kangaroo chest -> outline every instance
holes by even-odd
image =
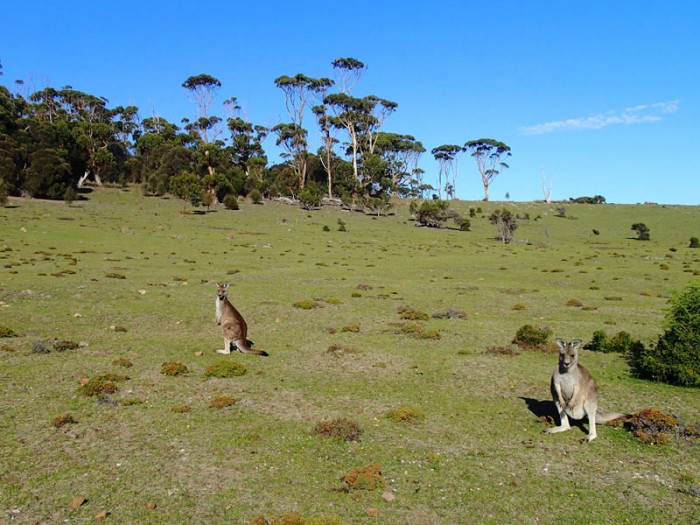
[[[565,401],[571,400],[574,394],[575,388],[579,381],[578,374],[572,374],[571,371],[563,374],[559,374],[556,379],[559,383],[562,395]]]

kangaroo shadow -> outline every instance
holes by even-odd
[[[560,424],[559,417],[555,404],[552,400],[539,400],[523,397],[518,397],[526,403],[528,410],[538,418],[539,420],[556,425]],[[576,420],[569,418],[570,426],[579,428],[582,432],[587,433],[587,431],[583,425],[583,420]]]

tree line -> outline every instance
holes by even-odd
[[[267,127],[249,121],[236,97],[226,98],[221,106],[223,117],[211,108],[223,84],[208,73],[191,76],[181,84],[195,105],[195,119],[183,118],[178,125],[155,114],[142,119],[136,106],[110,107],[107,99],[66,86],[59,89],[48,87],[26,94],[22,80],[15,81],[15,92],[0,84],[0,194],[71,200],[88,179],[95,184],[141,184],[147,195],[174,193],[195,203],[223,201],[227,195],[248,195],[252,192],[267,197],[289,196],[318,202],[323,196],[378,210],[388,204],[390,196],[419,197],[438,191],[434,198],[454,198],[457,184],[456,160],[458,153],[469,152],[476,160],[488,201],[488,185],[501,170],[509,166],[501,159],[511,155],[509,146],[489,138],[470,141],[461,146],[443,145],[430,151],[439,165],[439,188],[424,183],[419,161],[426,151],[422,143],[411,135],[384,131],[386,121],[397,109],[398,103],[373,95],[357,97],[352,92],[366,70],[365,64],[355,58],[338,58],[331,63],[335,78],[314,78],[301,74],[280,76],[273,81],[282,93],[289,120]],[[270,163],[262,143],[272,139],[282,152],[282,162]],[[320,145],[316,151],[309,151],[309,128],[313,128]]]

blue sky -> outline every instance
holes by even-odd
[[[155,113],[173,122],[194,117],[195,108],[181,84],[189,76],[207,72],[223,83],[211,112],[224,116],[222,101],[235,95],[251,122],[268,126],[287,119],[283,95],[272,80],[281,75],[333,76],[332,59],[353,56],[369,67],[353,92],[356,97],[372,94],[398,103],[397,111],[387,120],[383,130],[413,135],[428,149],[421,162],[426,182],[436,184],[438,167],[430,152],[433,147],[487,137],[505,142],[513,149],[509,167],[491,184],[491,200],[542,200],[542,176],[556,199],[599,194],[616,203],[653,202],[700,205],[700,63],[700,3],[694,0],[636,1],[409,1],[214,1],[0,0],[0,57],[4,74],[0,82],[14,89],[16,79],[23,79],[27,90],[67,86],[109,99],[110,106],[136,104],[143,119]],[[465,154],[458,161],[457,195],[466,200],[482,199],[483,192],[475,162]],[[279,162],[273,136],[263,143],[271,162]],[[309,114],[306,121],[313,147],[316,133]]]

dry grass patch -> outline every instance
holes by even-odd
[[[209,408],[220,409],[234,405],[236,401],[235,399],[229,396],[219,396],[213,399],[212,399],[209,405]]]
[[[359,441],[363,432],[358,423],[352,420],[345,418],[339,418],[337,419],[322,421],[316,424],[311,434],[324,438],[349,442],[354,441]]]

